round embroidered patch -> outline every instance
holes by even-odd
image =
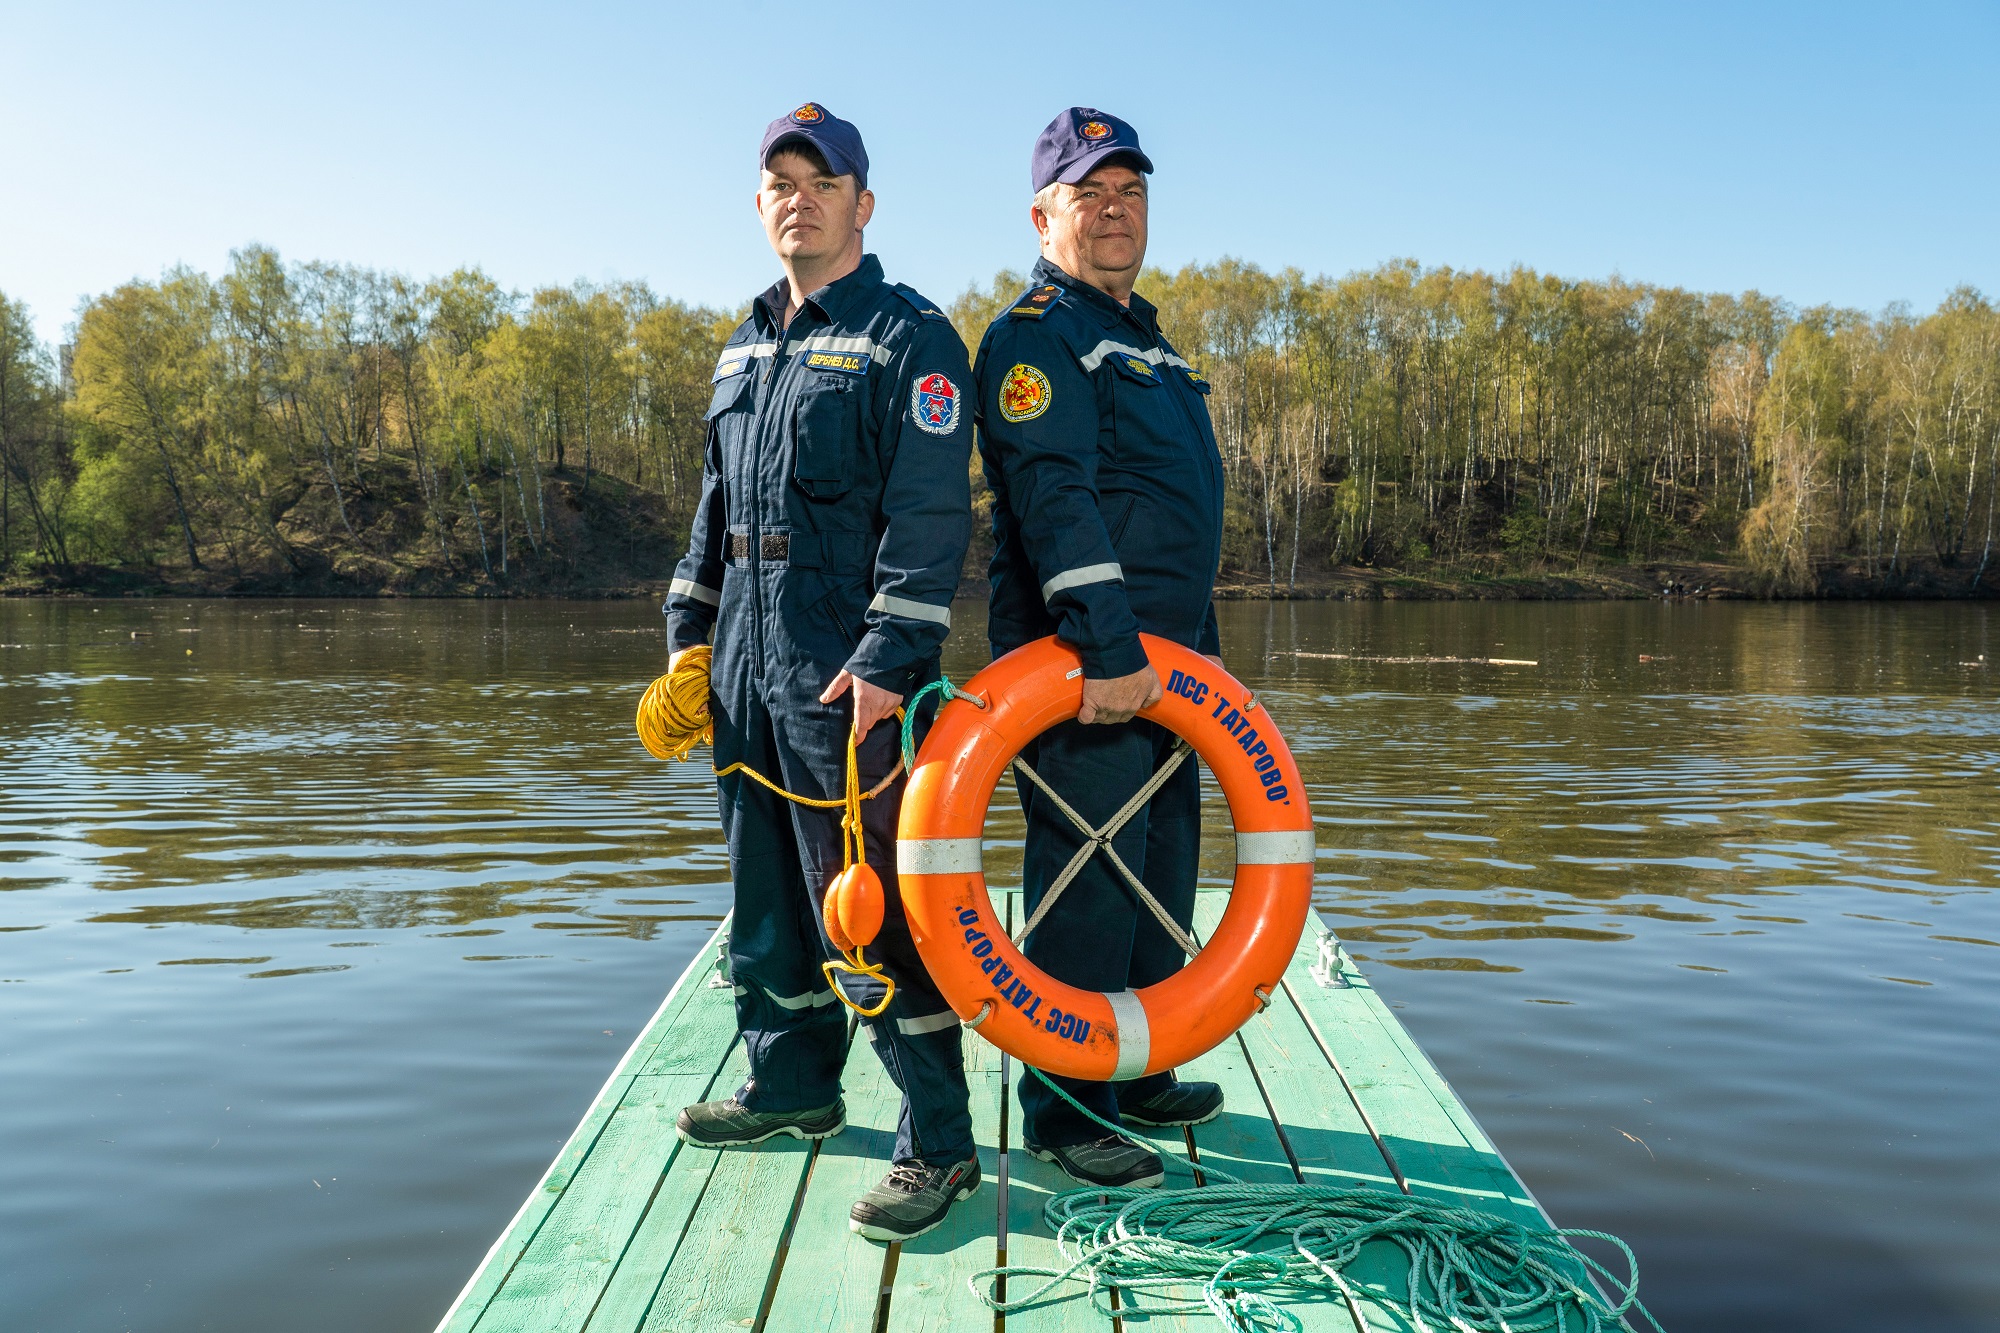
[[[946,437],[954,432],[958,424],[960,411],[960,391],[948,377],[940,373],[933,373],[919,378],[913,386],[911,408],[912,421],[921,431]]]
[[[1087,140],[1095,141],[1109,136],[1112,132],[1110,127],[1102,121],[1091,120],[1083,124],[1080,129],[1081,137]]]
[[[1000,386],[998,407],[1002,418],[1009,422],[1020,422],[1038,417],[1046,411],[1052,398],[1052,390],[1048,379],[1038,368],[1025,364],[1017,364],[1010,370]]]
[[[802,125],[817,124],[825,118],[825,113],[817,104],[809,102],[800,106],[791,114],[790,118],[794,123]]]

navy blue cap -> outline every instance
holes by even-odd
[[[855,175],[858,189],[865,189],[867,184],[868,158],[860,133],[854,125],[836,117],[820,103],[806,102],[788,114],[771,122],[765,133],[759,155],[760,166],[766,166],[774,152],[789,141],[802,140],[812,145],[823,156],[834,175]]]
[[[1126,121],[1091,108],[1071,107],[1056,117],[1045,129],[1036,142],[1031,163],[1033,190],[1038,193],[1052,183],[1077,184],[1109,156],[1123,154],[1133,158],[1138,169],[1149,174],[1155,170],[1152,162],[1140,148],[1137,132]]]

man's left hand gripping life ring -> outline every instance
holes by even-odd
[[[1083,692],[1079,657],[1052,637],[1016,649],[977,674],[942,708],[918,755],[902,807],[896,860],[903,906],[926,968],[956,1014],[999,1048],[1046,1072],[1093,1080],[1131,1079],[1180,1065],[1219,1045],[1268,1002],[1297,946],[1310,906],[1314,851],[1313,823],[1301,780],[1284,740],[1249,691],[1216,664],[1168,640],[1142,634],[1146,654],[1166,687],[1162,701],[1139,714],[1184,738],[1219,781],[1236,828],[1237,867],[1232,895],[1222,920],[1184,970],[1153,986],[1107,995],[1056,981],[1024,958],[996,914],[985,887],[981,846],[986,811],[998,782],[1028,741],[1077,714]]]

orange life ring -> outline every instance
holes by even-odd
[[[997,917],[985,887],[981,848],[986,811],[998,782],[1026,742],[1078,713],[1082,692],[1080,659],[1074,650],[1050,637],[1025,645],[992,663],[958,691],[985,699],[985,709],[961,696],[941,708],[911,774],[900,817],[897,864],[903,906],[925,966],[954,1012],[1000,1049],[1043,1071],[1092,1080],[1130,1079],[1174,1067],[1218,1046],[1266,1003],[1294,953],[1309,911],[1314,857],[1313,824],[1304,789],[1287,745],[1249,691],[1216,664],[1166,639],[1140,636],[1166,693],[1141,715],[1186,739],[1218,780],[1236,827],[1237,867],[1232,896],[1221,922],[1186,968],[1157,985],[1107,995],[1058,982],[1024,958]]]

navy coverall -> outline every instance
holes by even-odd
[[[711,679],[715,767],[744,762],[801,797],[838,798],[843,793],[852,696],[824,705],[818,696],[840,670],[906,697],[934,675],[969,534],[970,381],[964,345],[940,311],[909,288],[887,282],[871,254],[855,272],[809,295],[788,329],[781,325],[788,294],[783,281],[759,297],[720,355],[714,376],[701,496],[665,607],[672,650],[715,640]],[[837,956],[820,923],[824,889],[842,867],[840,811],[789,803],[739,772],[717,781],[736,893],[730,953],[738,1019],[752,1071],[738,1098],[756,1111],[808,1110],[835,1101],[845,1054],[845,1012],[827,986],[819,964]],[[898,988],[886,1013],[867,1022],[872,1043],[904,1095],[895,1158],[951,1163],[972,1156],[973,1146],[957,1019],[922,968],[896,892],[894,843],[903,779],[863,806],[867,860],[884,881],[886,922],[866,957],[882,963]],[[872,729],[857,752],[864,791],[894,768],[900,745],[893,717]],[[879,983],[842,977],[848,995],[869,1008],[880,995]]]
[[[1052,633],[1079,650],[1087,679],[1123,677],[1148,665],[1138,634],[1142,629],[1210,655],[1220,652],[1211,594],[1220,554],[1224,482],[1206,402],[1209,386],[1160,334],[1156,308],[1135,294],[1127,308],[1044,259],[1034,268],[1033,286],[985,332],[975,369],[980,450],[995,495],[989,634],[996,655]],[[1093,857],[1025,944],[1026,955],[1057,979],[1102,992],[1151,985],[1180,970],[1183,954],[1103,857]],[[1100,828],[1167,757],[1174,738],[1151,722],[1114,726],[1064,723],[1030,743],[1023,756],[1083,816]],[[1192,918],[1200,827],[1199,773],[1189,760],[1112,841],[1119,855],[1184,929]],[[1083,841],[1081,832],[1030,783],[1016,779],[1027,821],[1023,884],[1029,912]],[[1072,1146],[1103,1134],[1030,1076],[1020,1082],[1025,1136],[1042,1147]],[[1115,1124],[1118,1103],[1137,1105],[1171,1085],[1170,1071],[1117,1085],[1058,1079],[1079,1101]]]

